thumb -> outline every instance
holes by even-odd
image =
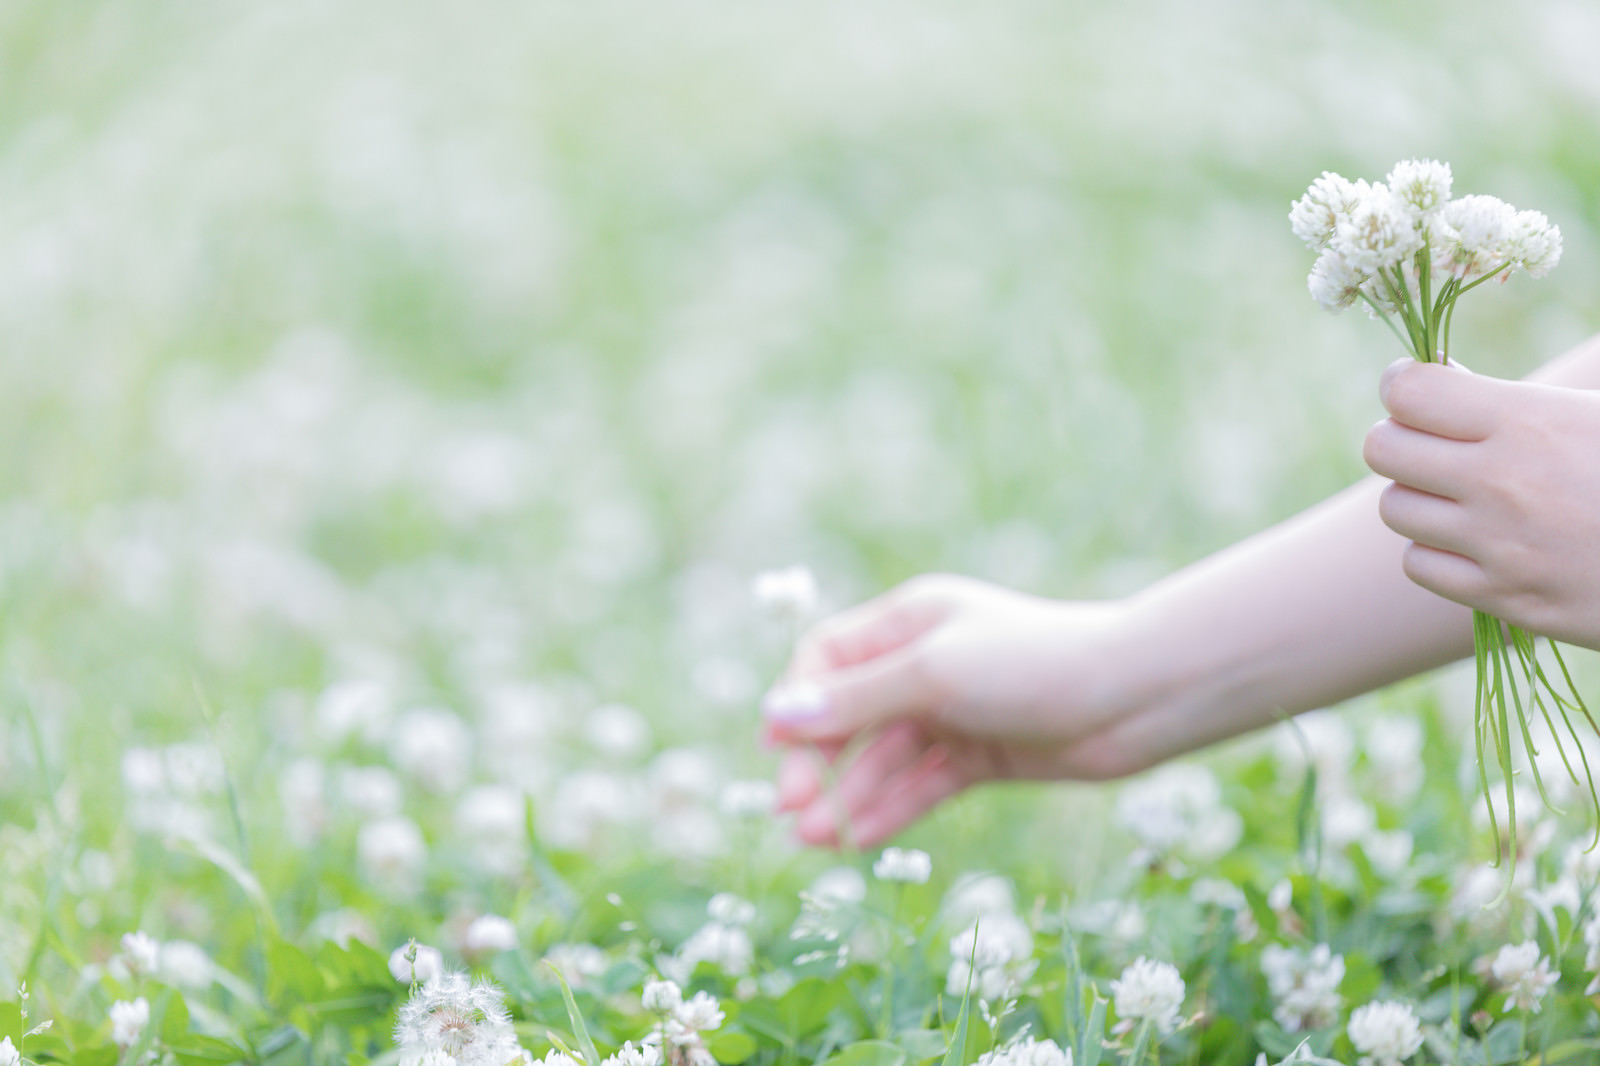
[[[779,743],[809,742],[845,739],[869,727],[898,718],[920,716],[928,711],[935,695],[922,667],[921,641],[850,666],[780,684],[766,695],[761,706],[771,739]]]

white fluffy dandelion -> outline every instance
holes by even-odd
[[[523,1057],[502,993],[489,982],[472,983],[464,973],[446,972],[425,983],[401,1008],[394,1036],[400,1051],[400,1066],[420,1066],[440,1061],[440,1056],[448,1056],[459,1066],[504,1066]]]

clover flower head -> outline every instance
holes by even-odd
[[[389,970],[397,982],[424,984],[436,977],[444,970],[442,953],[436,948],[418,943],[414,940],[394,950],[388,961]]]
[[[1497,197],[1482,195],[1470,195],[1449,202],[1441,210],[1432,228],[1434,243],[1434,264],[1436,269],[1452,273],[1463,279],[1482,275],[1505,266],[1510,261],[1517,214],[1513,207]]]
[[[1384,183],[1387,188],[1415,213],[1415,217],[1420,219],[1429,217],[1450,201],[1452,189],[1452,174],[1449,164],[1429,159],[1412,159],[1397,163],[1386,177]]]
[[[551,1048],[540,1062],[544,1066],[583,1066],[583,1063],[558,1048]]]
[[[1341,255],[1350,268],[1370,274],[1397,264],[1423,246],[1423,237],[1408,205],[1380,182],[1364,188],[1356,207],[1338,220],[1328,247]]]
[[[1543,997],[1559,978],[1559,974],[1553,971],[1535,941],[1527,941],[1520,944],[1503,946],[1495,956],[1490,967],[1493,978],[1507,993],[1505,1008],[1539,1012]]]
[[[1063,1049],[1050,1039],[1023,1038],[988,1052],[979,1057],[976,1066],[1074,1066],[1074,1056],[1071,1049]]]
[[[21,1066],[21,1054],[12,1043],[11,1038],[8,1036],[0,1040],[0,1066]]]
[[[1421,1048],[1423,1041],[1417,1017],[1408,1005],[1390,1001],[1368,1003],[1353,1012],[1348,1024],[1347,1031],[1353,1045],[1362,1056],[1358,1066],[1397,1066]]]
[[[678,984],[670,980],[653,980],[646,980],[641,999],[643,1009],[651,1013],[666,1014],[673,1012],[682,1002],[682,993]]]
[[[921,884],[926,883],[931,875],[931,858],[927,853],[916,849],[901,849],[897,847],[889,847],[884,850],[873,866],[873,873],[879,880],[886,881]]]
[[[1343,955],[1333,955],[1327,944],[1318,944],[1309,951],[1273,945],[1264,948],[1259,962],[1275,1002],[1273,1017],[1284,1030],[1290,1033],[1325,1028],[1337,1020],[1341,999],[1337,990],[1345,974]]]
[[[672,1012],[672,1021],[684,1031],[695,1033],[716,1029],[720,1027],[725,1017],[718,1000],[706,992],[702,991],[696,993],[691,999],[683,1000]]]
[[[446,1056],[460,1066],[502,1066],[523,1056],[501,991],[489,982],[472,983],[466,974],[447,970],[422,985],[401,1008],[395,1032],[402,1066],[423,1066]]]
[[[1174,965],[1141,956],[1123,970],[1119,978],[1111,982],[1117,1015],[1124,1022],[1151,1021],[1161,1033],[1168,1033],[1177,1027],[1186,985]]]
[[[1532,277],[1543,278],[1559,263],[1563,249],[1563,240],[1559,227],[1553,225],[1543,213],[1533,210],[1525,210],[1516,213],[1511,222],[1505,248],[1506,255]]]
[[[765,571],[757,575],[751,586],[752,597],[760,608],[772,614],[799,620],[807,616],[815,609],[818,599],[818,585],[813,572],[802,564],[785,568]]]
[[[648,1044],[638,1046],[629,1040],[612,1055],[603,1060],[602,1066],[662,1066],[663,1058],[660,1047]]]
[[[1011,995],[1016,987],[1036,972],[1037,962],[1032,958],[1034,947],[1032,933],[1023,920],[1011,913],[995,913],[984,916],[949,942],[952,961],[947,976],[947,993],[960,996],[970,987],[981,1000],[992,1002]]]
[[[1333,172],[1324,171],[1312,184],[1305,195],[1291,205],[1290,220],[1293,232],[1314,251],[1322,250],[1333,237],[1339,221],[1347,216],[1361,200],[1367,187],[1367,182],[1352,182]]]
[[[125,1048],[137,1042],[148,1024],[150,1017],[149,1002],[143,997],[139,997],[131,1002],[120,1000],[114,1002],[109,1011],[109,1016],[112,1023],[112,1041]]]
[[[136,975],[152,975],[159,969],[161,948],[160,942],[141,930],[123,935],[121,939],[123,961],[130,972]]]
[[[462,943],[463,949],[470,954],[485,954],[513,950],[517,944],[516,928],[509,919],[499,915],[485,914],[474,919],[467,928]]]
[[[1352,306],[1363,293],[1371,278],[1369,273],[1354,268],[1344,256],[1332,248],[1327,248],[1319,255],[1308,278],[1308,288],[1314,300],[1329,311],[1336,313]]]

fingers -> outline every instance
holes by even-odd
[[[767,695],[762,706],[770,738],[779,743],[844,739],[871,725],[897,718],[929,715],[938,700],[923,668],[921,655],[915,645],[802,681],[782,684]]]
[[[1459,366],[1418,362],[1405,358],[1388,367],[1380,381],[1380,399],[1395,421],[1424,432],[1461,441],[1477,441],[1485,439],[1495,430],[1505,406],[1505,392],[1514,386],[1510,383],[1471,374]]]
[[[1363,447],[1363,459],[1374,472],[1409,487],[1452,500],[1460,500],[1470,484],[1473,466],[1473,444],[1428,433],[1389,419],[1380,422],[1369,431]]]
[[[816,625],[801,637],[785,677],[791,679],[808,678],[818,674],[864,662],[903,647],[924,633],[937,621],[941,611],[937,598],[927,593],[929,582],[913,580],[858,606],[839,613]]]
[[[903,722],[892,725],[874,739],[840,774],[835,789],[828,795],[818,787],[797,819],[796,832],[803,840],[823,840],[835,834],[841,818],[852,819],[889,780],[913,763],[928,746],[927,738],[912,723]]]
[[[778,798],[776,808],[779,813],[805,808],[822,790],[826,765],[835,762],[844,745],[837,743],[826,743],[806,748],[793,749],[786,753],[780,763],[777,776]]]
[[[1470,557],[1475,551],[1465,509],[1458,502],[1392,483],[1379,496],[1379,515],[1386,525],[1399,535],[1427,546]]]
[[[1406,546],[1402,556],[1402,566],[1407,576],[1418,585],[1455,602],[1470,604],[1483,602],[1490,590],[1488,578],[1478,563],[1462,555],[1414,542]]]
[[[896,834],[940,802],[971,784],[971,777],[948,748],[909,725],[899,737],[886,733],[842,773],[834,795],[818,795],[796,820],[796,834],[805,842],[816,845],[839,846],[843,824],[849,824],[849,835],[859,847],[873,847]]]

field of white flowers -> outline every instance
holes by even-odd
[[[1478,371],[1520,374],[1600,328],[1600,10],[1587,0],[1391,4],[834,0],[802,4],[288,1],[259,5],[63,1],[0,5],[0,1064],[511,1064],[650,1066],[1073,1066],[1304,1061],[1370,1064],[1600,1062],[1598,852],[1581,824],[1521,803],[1523,853],[1509,894],[1474,793],[1459,676],[1420,682],[1122,784],[1001,788],[957,799],[881,854],[810,852],[771,813],[773,755],[758,746],[758,704],[794,634],[751,600],[758,573],[799,563],[817,574],[825,611],[927,570],[961,571],[1055,597],[1119,595],[1354,480],[1393,340],[1358,316],[1332,320],[1311,301],[1287,206],[1321,169],[1380,174],[1395,158],[1448,158],[1461,185],[1541,207],[1567,234],[1561,270],[1462,309],[1455,350]]]

